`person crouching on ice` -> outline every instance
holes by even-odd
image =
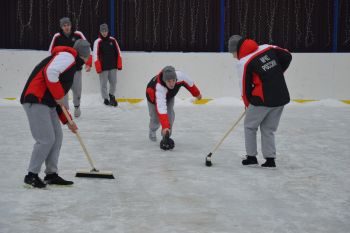
[[[35,142],[31,157],[27,174],[24,179],[24,183],[35,188],[45,188],[46,184],[65,185],[72,185],[74,182],[65,180],[58,175],[58,160],[62,143],[63,135],[60,120],[64,124],[68,124],[69,129],[75,134],[77,127],[75,123],[69,124],[61,108],[64,104],[64,97],[71,88],[76,70],[90,58],[90,44],[86,40],[80,39],[75,42],[74,47],[64,46],[57,46],[52,51],[52,55],[41,61],[33,70],[27,81],[21,96],[21,103],[26,113],[28,119],[31,132]],[[39,178],[39,173],[44,162],[46,166],[44,182]]]
[[[183,86],[195,97],[199,100],[202,98],[201,94],[199,90],[191,79],[184,73],[180,71],[176,71],[173,66],[165,66],[160,73],[151,79],[147,86],[146,93],[147,100],[150,119],[149,128],[149,139],[152,141],[156,141],[156,132],[161,124],[162,128],[161,134],[163,137],[167,135],[171,135],[173,123],[175,118],[174,105],[175,97],[181,87]],[[165,149],[165,147],[161,149]],[[161,145],[162,148],[162,142]]]

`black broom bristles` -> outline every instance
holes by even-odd
[[[94,169],[90,171],[86,170],[87,171],[81,170],[83,171],[77,171],[76,176],[77,177],[97,178],[111,179],[115,179],[115,178],[112,173],[113,172],[107,171],[102,171],[94,170]]]

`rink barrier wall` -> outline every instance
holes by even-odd
[[[212,99],[227,97],[239,98],[240,91],[235,62],[230,53],[192,53],[170,52],[122,52],[123,58],[123,70],[117,72],[118,79],[116,96],[118,100],[136,103],[145,98],[145,91],[147,83],[166,65],[173,65],[177,69],[183,71],[194,81],[201,91],[204,99],[197,104],[206,104]],[[315,100],[331,99],[340,100],[349,105],[350,99],[348,69],[350,58],[350,53],[293,53],[293,60],[285,75],[291,98],[299,103]],[[0,49],[0,99],[9,98],[19,98],[28,77],[36,64],[50,54],[46,51],[30,50],[12,50]],[[83,94],[99,94],[100,90],[98,75],[93,67],[91,72],[87,73],[83,70]],[[187,91],[180,91],[177,97],[184,98],[192,97]]]

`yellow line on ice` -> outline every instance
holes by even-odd
[[[295,99],[292,101],[300,103],[312,102],[317,101],[319,100],[315,100],[301,99]]]
[[[197,100],[193,101],[193,104],[201,105],[206,104],[213,99],[203,99],[199,100],[195,99]]]
[[[144,100],[141,98],[117,98],[117,101],[120,102],[127,102],[131,104],[136,104]],[[213,100],[214,99],[202,99],[200,100],[195,100],[191,103],[198,105],[203,105]],[[303,103],[319,101],[320,100],[308,99],[293,99],[292,101],[303,104]],[[345,104],[349,104],[350,106],[350,100],[338,100]],[[11,100],[15,100],[18,98],[14,97],[6,97],[2,99]]]
[[[136,98],[117,98],[117,101],[120,102],[127,102],[131,104],[136,104],[142,101],[144,99]]]

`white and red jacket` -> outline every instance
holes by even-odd
[[[76,40],[81,39],[86,40],[86,39],[82,32],[78,31],[75,31],[68,36],[68,37],[64,34],[62,30],[59,31],[61,32],[56,33],[54,36],[52,40],[49,49],[49,51],[51,54],[55,47],[60,46],[64,46],[73,47]],[[85,64],[91,67],[92,65],[92,57],[91,54],[88,60]],[[77,65],[77,70],[81,70],[83,64],[82,64],[78,66]]]
[[[67,120],[55,101],[63,98],[72,86],[74,75],[76,68],[77,53],[75,49],[65,46],[58,46],[53,49],[52,55],[43,60],[35,67],[27,81],[21,96],[21,104],[26,103],[35,103],[47,105],[49,107],[56,107],[62,123],[66,123]]]
[[[258,46],[258,45],[254,40],[248,39],[243,39],[238,45],[238,53],[237,53],[239,61],[237,64],[238,76],[240,80],[241,95],[245,105],[247,108],[251,104],[255,106],[262,106],[273,107],[282,106],[290,102],[289,92],[285,81],[284,74],[292,59],[292,57],[288,50],[272,45],[267,44]]]
[[[148,83],[146,91],[146,95],[147,99],[150,103],[155,104],[159,119],[163,129],[166,128],[170,128],[170,123],[168,118],[167,109],[167,100],[174,98],[183,85],[192,95],[192,96],[196,97],[200,95],[200,91],[199,90],[191,79],[184,73],[180,71],[176,71],[177,81],[175,86],[173,89],[169,89],[166,85],[162,78],[162,71],[156,76]]]
[[[99,33],[99,38],[95,40],[93,47],[93,58],[96,70],[97,73],[101,73],[102,71],[114,69],[122,70],[122,60],[121,51],[116,39],[108,34],[105,38],[100,34]]]

